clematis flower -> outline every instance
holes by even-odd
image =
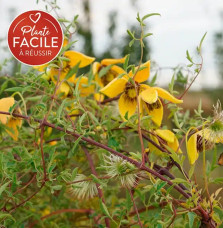
[[[198,131],[192,135],[186,143],[188,158],[191,165],[195,163],[199,156],[199,153],[203,152],[204,148],[206,152],[206,150],[209,150],[213,148],[215,144],[214,142],[210,140],[210,133],[209,129],[204,129],[199,131]]]
[[[95,80],[102,89],[104,87],[119,75],[126,72],[122,69],[122,68],[116,65],[117,64],[124,63],[126,58],[126,55],[125,57],[118,59],[103,59],[100,63],[98,62],[94,62],[93,65],[93,75],[95,76]],[[99,93],[95,93],[97,94],[94,94],[95,99],[100,102],[104,100],[104,95]],[[103,69],[106,69],[104,68],[110,65],[112,65],[108,71],[103,75],[101,77],[99,76]]]
[[[18,133],[19,135],[18,128],[20,128],[22,125],[22,120],[18,118],[15,117],[2,114],[0,114],[0,122],[6,126],[6,131],[16,142],[18,139]],[[10,107],[12,107],[15,103],[15,101],[13,97],[6,97],[8,98],[4,98],[0,99],[0,111],[7,112],[9,112]],[[20,108],[16,108],[13,113],[21,114],[21,112]]]
[[[140,66],[143,68],[137,72],[135,76],[131,70],[127,75],[126,75],[121,78],[115,78],[108,84],[103,88],[99,91],[111,98],[121,94],[118,102],[120,115],[124,118],[125,114],[128,113],[128,117],[130,117],[136,112],[137,102],[137,95],[135,90],[135,86],[127,79],[133,78],[136,84],[140,100],[140,104],[141,112],[144,106],[146,110],[149,115],[150,115],[152,120],[156,125],[160,126],[162,121],[163,115],[163,106],[159,98],[160,97],[169,101],[173,103],[182,103],[183,101],[176,98],[170,94],[170,93],[163,89],[158,87],[151,87],[145,84],[139,84],[149,79],[150,74],[150,60]]]
[[[66,82],[62,82],[58,89],[57,88],[56,95],[59,95],[60,93],[61,98],[66,98],[68,95],[70,91],[70,87],[69,86]]]
[[[112,81],[115,78],[120,74],[125,73],[125,71],[120,67],[114,64],[124,63],[126,58],[125,56],[124,58],[116,59],[103,59],[100,63],[98,62],[94,62],[93,65],[93,73],[95,76],[96,83],[97,81],[99,85],[102,88]],[[110,69],[101,77],[99,77],[99,73],[106,67],[110,65],[112,65]]]
[[[79,63],[79,68],[82,68],[87,66],[91,64],[95,59],[94,57],[90,57],[83,54],[82,53],[70,50],[64,53],[64,57],[65,57],[70,60],[66,61],[63,61],[62,66],[60,73],[58,68],[54,67],[50,69],[49,73],[53,82],[56,83],[58,75],[59,75],[60,78],[59,79],[61,82],[65,78],[68,72],[75,66]],[[70,82],[74,83],[75,78],[76,74],[74,74],[67,80]]]
[[[165,145],[166,145],[174,151],[178,153],[182,153],[181,149],[179,147],[179,143],[177,138],[173,132],[169,130],[158,129],[154,131],[154,136],[152,133],[150,136],[151,139],[158,145],[165,149]],[[165,154],[152,144],[150,143],[148,144],[150,151],[154,151],[157,155],[163,155]],[[160,138],[160,142],[159,140]]]
[[[205,128],[193,134],[189,139],[186,144],[187,145],[187,149],[188,157],[190,164],[194,164],[198,158],[201,151],[202,153],[204,149],[209,150],[213,148],[216,143],[223,143],[223,112],[222,110],[220,101],[218,101],[216,105],[215,107],[214,105],[214,112],[213,121],[210,121],[212,122],[206,124]],[[189,130],[187,134],[191,131]]]

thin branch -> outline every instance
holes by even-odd
[[[133,202],[134,207],[138,220],[138,224],[139,224],[141,228],[143,228],[142,222],[141,222],[137,207],[135,203],[134,197],[130,189],[128,188],[129,193],[131,197],[132,202]]]
[[[104,101],[100,102],[100,104],[104,104],[108,103],[112,101],[118,100],[120,97],[120,95],[117,96],[112,98],[105,99]]]
[[[44,138],[43,140],[44,134],[44,125],[41,125],[41,129],[40,144],[41,153],[43,168],[44,174],[43,181],[44,183],[47,179],[47,175],[45,161],[44,157],[43,144]]]

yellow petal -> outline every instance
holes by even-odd
[[[72,110],[70,113],[69,111],[69,115],[72,116],[70,118],[74,121],[78,116],[79,113],[80,115],[80,111],[77,109]]]
[[[100,92],[111,98],[116,96],[120,94],[125,91],[124,90],[127,82],[127,80],[124,77],[120,78],[116,78],[110,82],[110,83],[100,90]]]
[[[119,111],[122,118],[125,119],[124,117],[128,111],[128,118],[129,118],[135,113],[137,105],[137,103],[136,99],[130,99],[125,95],[127,94],[122,94],[120,98],[119,99],[118,106],[119,104]]]
[[[63,47],[67,46],[69,42],[67,38],[64,38],[63,45]]]
[[[102,83],[101,79],[98,74],[100,69],[102,66],[99,62],[94,62],[92,66],[93,73],[95,77],[95,81],[99,84],[100,87],[103,87],[103,83]]]
[[[176,98],[167,91],[159,87],[152,87],[157,90],[158,94],[158,96],[169,101],[173,103],[177,103],[178,104],[183,103],[183,100],[180,100]]]
[[[95,87],[96,86],[92,85],[88,86],[88,78],[86,76],[82,76],[81,79],[77,78],[75,80],[75,85],[79,80],[79,84],[78,88],[80,91],[80,95],[84,97],[85,97],[93,93],[94,93]]]
[[[69,85],[65,82],[61,83],[61,84],[57,90],[56,94],[58,94],[56,95],[62,94],[63,99],[64,98],[67,97],[68,93],[69,94],[70,89]]]
[[[10,118],[6,125],[8,128],[7,130],[6,128],[6,132],[16,141],[18,140],[18,135],[19,133],[17,127],[17,120],[12,118]]]
[[[104,99],[104,95],[100,93],[95,93],[94,96],[95,100],[99,102],[102,102]]]
[[[15,101],[13,97],[6,97],[8,98],[4,98],[0,99],[0,111],[7,112],[9,111],[10,107],[12,107],[14,105]],[[11,118],[8,115],[0,114],[0,120],[2,124],[6,124],[8,119]]]
[[[6,131],[16,142],[18,139],[19,132],[18,129],[19,128],[22,126],[22,119],[13,117],[10,117],[7,122],[6,125],[7,128]],[[21,114],[21,112],[20,108],[18,108],[14,110],[14,113]]]
[[[189,161],[191,165],[195,163],[195,162],[198,158],[199,154],[197,150],[197,133],[196,133],[191,136],[186,144],[187,148],[187,152]]]
[[[141,83],[139,82],[143,82],[147,80],[148,80],[148,79],[150,75],[150,61],[147,61],[147,62],[141,65],[140,68],[142,67],[146,67],[145,68],[137,72],[137,73],[134,78],[135,81]],[[132,71],[129,72],[129,77],[133,77],[134,75]],[[136,67],[135,69],[135,73],[137,71],[138,67]]]
[[[158,126],[160,126],[162,122],[163,116],[163,106],[160,100],[158,98],[158,100],[160,107],[158,108],[156,108],[151,111],[148,109],[147,105],[145,105],[147,113],[149,114],[147,115],[150,115],[153,122]]]
[[[158,98],[158,94],[156,90],[151,87],[145,90],[140,93],[140,96],[146,103],[151,104],[156,102]]]
[[[167,145],[176,152],[180,154],[181,153],[182,153],[181,149],[179,147],[179,143],[177,138],[174,134],[174,142],[172,143],[168,142]]]
[[[148,146],[150,150],[150,152],[152,152],[159,156],[162,156],[166,154],[161,151],[155,146],[151,143],[149,141]],[[158,145],[160,146],[160,144],[157,138],[156,136],[155,138],[155,136],[151,134],[150,137],[150,139]]]
[[[45,73],[41,75],[41,78],[47,80],[48,82],[51,78],[51,77],[49,73]]]
[[[70,59],[70,66],[73,67],[79,63],[80,62],[79,68],[80,66],[80,68],[90,65],[95,59],[94,57],[90,57],[83,54],[79,52],[73,51],[66,51],[64,54],[64,56]]]
[[[94,74],[98,73],[100,69],[102,66],[99,62],[94,62],[92,66],[93,74]]]
[[[174,139],[175,137],[174,133],[169,130],[165,130],[159,129],[155,131],[157,135],[163,139],[167,142],[174,143]]]
[[[101,64],[107,66],[108,65],[115,64],[124,63],[127,56],[124,57],[119,59],[103,59],[101,62]]]
[[[110,69],[116,73],[117,73],[117,76],[121,74],[126,74],[126,79],[128,79],[127,75],[123,68],[122,68],[118,66],[115,65],[110,68]]]

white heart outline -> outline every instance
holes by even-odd
[[[29,17],[32,22],[36,24],[39,20],[41,16],[41,14],[42,13],[38,12],[35,14],[30,14]],[[32,16],[37,16],[38,14],[38,18],[35,20],[32,19]]]

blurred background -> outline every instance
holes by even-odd
[[[88,55],[96,56],[99,59],[110,57],[114,58],[121,57],[130,52],[131,54],[131,62],[137,64],[140,55],[138,46],[128,47],[129,40],[126,30],[138,30],[136,18],[137,11],[142,16],[146,14],[155,12],[161,14],[161,17],[155,16],[147,20],[148,24],[146,31],[154,34],[146,39],[146,44],[144,60],[150,59],[156,63],[160,67],[157,83],[161,86],[167,86],[173,74],[172,68],[180,65],[184,66],[188,64],[186,57],[186,50],[189,50],[192,56],[195,54],[195,49],[205,32],[207,33],[202,49],[204,61],[203,70],[191,88],[192,93],[188,94],[185,98],[185,104],[189,109],[193,110],[199,102],[201,96],[203,100],[203,108],[209,111],[217,98],[222,98],[223,78],[223,4],[222,0],[180,0],[157,0],[155,1],[149,0],[56,0],[61,9],[58,11],[60,17],[72,20],[75,15],[79,15],[78,22],[78,30],[74,35],[73,39],[78,41],[75,45],[75,50],[81,51]],[[0,0],[0,45],[1,49],[0,62],[3,62],[4,58],[9,58],[10,56],[7,45],[7,31],[11,21],[18,15],[24,11],[36,9],[45,10],[46,2],[33,0],[22,0],[18,1],[14,0]],[[14,66],[11,72],[5,72],[13,75]],[[199,96],[194,96],[194,93],[199,93]],[[193,96],[193,102],[191,102],[191,96]]]

